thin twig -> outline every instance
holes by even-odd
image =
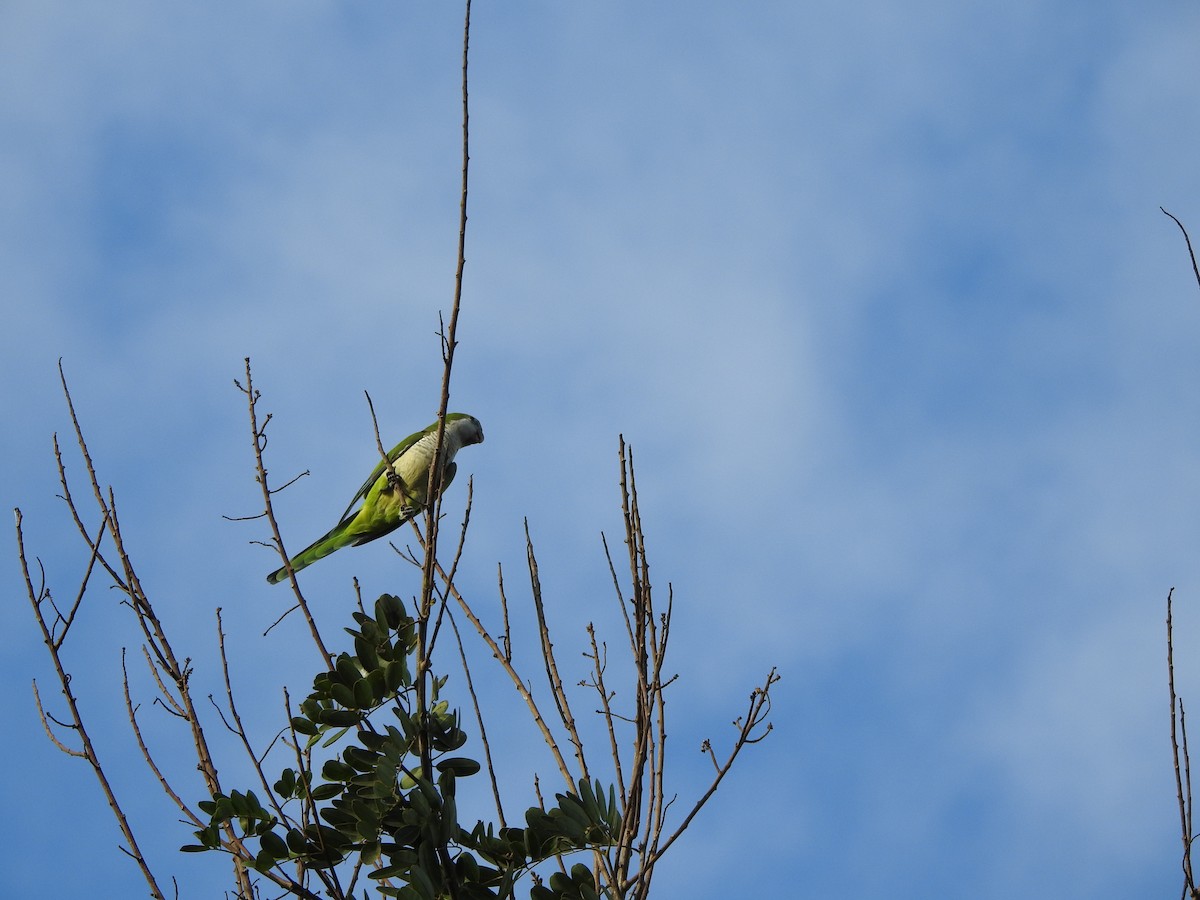
[[[467,688],[474,710],[485,757],[486,767],[490,782],[500,826],[502,829],[507,827],[489,740],[481,708],[475,688],[460,632],[453,614],[449,613],[449,620],[456,639]]]
[[[145,740],[137,719],[138,706],[133,705],[130,689],[125,650],[121,651],[121,665],[124,701],[126,706],[127,716],[144,760],[164,792],[190,821],[198,827],[204,827],[205,823],[197,816],[172,787],[153,757]]]
[[[1194,276],[1199,287],[1200,285],[1200,266],[1197,261],[1188,232],[1178,218],[1160,206],[1160,210],[1174,221],[1184,236],[1190,259],[1192,264]]]
[[[246,394],[256,469],[256,481],[260,484],[264,505],[264,514],[271,528],[274,546],[283,560],[297,603],[309,627],[310,633],[321,656],[323,666],[329,667],[333,658],[328,651],[296,578],[273,511],[272,491],[269,487],[268,474],[263,461],[263,455],[267,442],[266,430],[271,418],[270,414],[259,424],[257,414],[257,404],[262,394],[253,387],[250,358],[244,359],[245,386],[235,379],[234,383],[241,392]]]
[[[607,645],[598,645],[594,624],[589,622],[586,629],[591,649],[588,656],[593,662],[593,681],[591,686],[595,688],[600,698],[602,709],[598,711],[605,722],[609,739],[611,756],[617,781],[617,789],[623,798],[626,793],[621,755],[616,736],[615,724],[616,719],[611,704],[612,695],[608,690],[604,681],[604,672],[607,666]]]
[[[501,642],[503,646],[503,655],[505,660],[511,663],[512,657],[512,639],[507,598],[504,587],[502,564],[497,563],[498,591],[502,614],[502,633]]]
[[[233,724],[230,730],[238,737],[259,779],[260,785],[272,808],[281,821],[292,828],[295,824],[284,811],[275,792],[262,767],[262,760],[265,756],[256,754],[251,745],[236,704],[229,668],[226,650],[221,607],[217,607],[215,611],[219,655],[222,667],[222,676],[226,691],[226,699]]]
[[[88,562],[72,605],[65,616],[60,615],[59,620],[61,627],[57,635],[56,643],[60,648],[65,640],[71,625],[81,604],[96,563],[100,556],[100,543],[108,525],[109,514],[105,511],[95,539],[91,544]]]
[[[531,594],[537,619],[540,643],[548,683],[561,721],[575,750],[576,758],[579,764],[581,777],[590,779],[583,746],[562,680],[559,674],[544,608],[536,558],[527,519],[524,523],[527,558],[531,587]]]
[[[389,490],[396,490],[400,482],[400,478],[394,467],[388,454],[385,450],[381,438],[376,413],[369,392],[363,390],[367,401],[371,418],[375,442],[383,464],[383,470],[388,482]]]

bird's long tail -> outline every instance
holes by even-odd
[[[313,563],[354,542],[355,538],[350,532],[347,521],[336,525],[332,530],[295,556],[290,561],[293,572],[297,572]],[[273,585],[287,579],[288,572],[286,567],[281,567],[267,576],[267,581]]]

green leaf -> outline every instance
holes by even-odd
[[[390,629],[395,630],[406,617],[403,604],[399,597],[388,594],[383,594],[377,600],[375,606],[375,617],[380,626]]]
[[[568,816],[555,817],[555,822],[558,828],[559,834],[566,837],[573,846],[580,847],[586,844],[586,835],[585,826]]]
[[[353,710],[326,709],[322,711],[318,718],[321,724],[337,727],[352,727],[357,725],[363,720],[360,712]]]
[[[253,791],[248,791],[245,795],[245,800],[248,812],[248,814],[256,818],[262,819],[266,819],[271,816],[265,809]]]
[[[464,757],[452,757],[440,761],[435,765],[439,772],[451,772],[457,777],[468,777],[477,773],[481,770],[481,764],[475,760]]]
[[[357,735],[359,741],[367,751],[377,754],[388,741],[387,735],[376,732],[372,732],[360,730]]]
[[[411,685],[411,677],[405,657],[402,657],[386,664],[384,668],[385,681],[389,691],[394,692]]]
[[[460,881],[465,882],[476,882],[480,880],[480,867],[472,854],[467,852],[462,852],[455,861],[455,867]]]
[[[421,819],[428,819],[432,811],[432,807],[428,798],[423,790],[414,790],[407,796],[411,807]]]
[[[432,880],[423,867],[419,866],[413,866],[410,870],[410,886],[416,889],[425,900],[435,900],[437,895],[437,891]]]
[[[352,746],[347,746],[342,753],[344,762],[358,772],[370,772],[375,768],[380,758],[380,754]]]
[[[556,871],[551,874],[549,880],[549,884],[552,890],[561,895],[570,891],[573,886],[570,878],[564,873]]]
[[[592,821],[578,798],[569,794],[558,794],[557,798],[559,802],[559,807],[566,816],[584,828],[588,827]]]
[[[253,865],[256,871],[264,874],[276,865],[277,860],[266,850],[262,850],[255,858]]]
[[[373,870],[367,873],[367,877],[372,879],[379,880],[404,876],[408,871],[409,867],[406,863],[405,865],[392,865]]]
[[[353,688],[343,683],[339,682],[331,685],[330,694],[335,702],[349,710],[353,710],[359,708]]]
[[[289,767],[283,770],[279,779],[274,786],[275,791],[285,799],[293,797],[295,794],[297,784],[295,771]]]
[[[389,698],[393,692],[388,689],[385,674],[382,668],[376,667],[368,673],[365,680],[369,683],[372,697],[371,703],[372,707],[381,704],[385,698]]]
[[[304,833],[310,847],[309,854],[310,864],[325,867],[335,865],[344,858],[344,852],[352,842],[335,829],[324,825],[310,824],[304,829]]]
[[[399,866],[405,871],[417,860],[417,856],[415,852],[409,848],[395,843],[389,843],[384,845],[384,853],[388,858],[392,866]]]
[[[368,709],[377,705],[382,699],[382,695],[376,696],[373,685],[370,678],[362,678],[354,684],[352,693],[354,700],[353,706],[359,709]]]
[[[443,845],[449,844],[458,830],[456,801],[453,795],[442,797],[442,808],[440,812],[440,828],[438,837]]]
[[[260,836],[260,845],[262,849],[270,853],[277,859],[287,858],[289,855],[289,850],[285,840],[272,831],[267,831]]]
[[[326,780],[331,782],[342,781],[348,781],[354,777],[357,773],[354,768],[339,760],[335,759],[330,759],[325,762],[322,768],[322,777]]]
[[[376,643],[368,640],[364,637],[360,636],[355,638],[355,648],[356,654],[362,665],[368,672],[377,670],[380,664],[379,655],[376,649]]]
[[[304,835],[298,828],[292,828],[287,832],[286,841],[288,849],[292,854],[301,855],[307,852],[308,845]]]
[[[396,771],[389,769],[381,769],[375,775],[374,779],[368,782],[360,792],[363,796],[377,801],[382,800],[397,799],[399,795],[397,788]]]
[[[383,639],[387,632],[388,628],[382,628],[372,619],[356,611],[353,616],[360,627],[357,637],[361,638],[364,643],[373,646],[377,644]]]
[[[332,733],[322,742],[322,747],[327,748],[339,742],[341,739],[353,726],[347,725]],[[350,715],[355,715],[358,720],[352,724],[354,725],[360,724],[363,717],[359,714],[355,713],[350,713]],[[315,739],[310,739],[311,743]]]
[[[313,801],[321,801],[336,797],[341,794],[344,789],[344,785],[335,783],[336,784],[326,784],[316,787],[311,793]]]
[[[599,809],[595,794],[593,790],[591,782],[585,776],[578,781],[579,791],[578,796],[581,802],[583,808],[587,813],[589,820],[596,821],[599,817]]]
[[[402,731],[402,742],[406,745],[413,741],[417,731],[414,721],[402,707],[398,706],[393,706],[392,711],[398,720]]]
[[[416,787],[418,782],[416,780],[409,772],[404,772],[399,774],[399,785],[402,790],[410,790]]]
[[[335,664],[336,677],[339,682],[347,686],[351,685],[360,678],[363,674],[358,664],[352,657],[345,653],[341,653],[338,657]]]
[[[358,835],[357,823],[353,816],[346,810],[335,806],[321,808],[319,815],[331,826],[352,840],[357,839]]]

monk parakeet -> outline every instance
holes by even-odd
[[[325,535],[290,560],[293,571],[298,571],[345,546],[363,544],[393,532],[425,507],[438,427],[436,422],[426,428],[409,436],[388,453],[388,459],[398,479],[396,486],[391,488],[382,459],[354,496],[338,524]],[[480,422],[471,415],[450,412],[446,417],[442,453],[443,467],[442,490],[450,484],[456,473],[455,455],[463,447],[483,442],[484,437]],[[285,566],[266,576],[273,585],[288,578]],[[361,506],[350,512],[361,499]]]

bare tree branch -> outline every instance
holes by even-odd
[[[1188,232],[1179,219],[1162,207],[1159,207],[1161,211],[1175,222],[1184,236],[1189,255],[1192,265],[1194,276],[1199,287],[1200,285],[1200,266],[1197,261]]]
[[[274,545],[284,562],[297,604],[309,626],[310,632],[320,654],[323,666],[329,666],[333,657],[328,651],[296,578],[273,511],[272,491],[269,487],[268,474],[263,461],[263,455],[267,442],[266,429],[272,416],[268,414],[260,426],[257,417],[257,405],[261,394],[253,385],[250,358],[244,358],[245,373],[245,386],[235,379],[234,384],[246,395],[256,467],[256,480],[262,491],[265,515],[272,531]],[[290,610],[279,619],[289,614]]]
[[[60,683],[71,721],[69,726],[78,736],[81,743],[81,751],[71,751],[55,739],[49,728],[35,684],[35,695],[44,726],[53,743],[69,755],[84,758],[90,765],[127,844],[126,851],[136,863],[155,900],[165,900],[165,896],[141,851],[128,819],[112,788],[83,719],[78,700],[71,685],[71,679],[62,661],[60,644],[53,639],[41,606],[50,597],[44,583],[35,591],[29,570],[24,542],[21,513],[18,508],[15,512],[18,555],[27,594]]]

